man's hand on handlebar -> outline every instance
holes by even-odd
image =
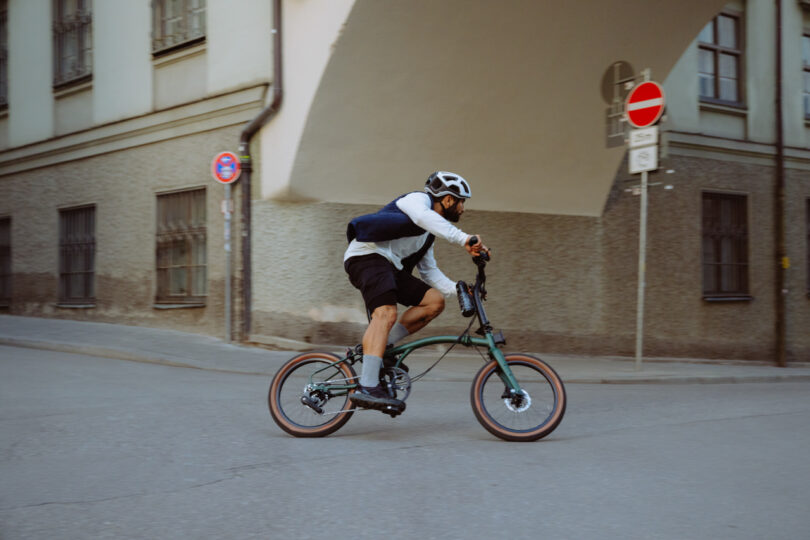
[[[488,255],[490,254],[490,250],[483,244],[481,235],[471,235],[465,244],[465,248],[469,254],[475,257],[479,255],[483,252]]]

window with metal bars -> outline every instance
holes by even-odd
[[[53,34],[54,56],[54,72],[53,83],[54,87],[84,82],[92,78],[92,23],[91,0],[53,0]]]
[[[749,299],[747,207],[747,197],[743,195],[704,192],[702,199],[702,242],[703,294],[706,299]]]
[[[706,25],[699,35],[698,40],[699,67],[698,71],[699,93],[701,101],[738,106],[743,105],[741,68],[742,64],[742,55],[741,16],[723,12]]]
[[[176,49],[204,41],[206,32],[206,0],[153,0],[152,5],[153,15],[152,54],[160,54],[170,52]]]
[[[804,68],[802,75],[804,78],[804,118],[810,120],[810,32],[806,32],[802,37],[802,64]]]
[[[8,104],[8,19],[7,0],[0,0],[0,110],[7,108]]]
[[[204,303],[207,292],[206,207],[206,189],[197,189],[157,195],[157,222],[156,255],[157,289],[156,302],[164,304],[195,304]]]
[[[95,232],[95,205],[76,208],[60,210],[59,271],[59,302],[63,304],[95,304],[94,268],[96,247]]]
[[[0,307],[10,307],[12,293],[11,284],[12,275],[11,254],[11,217],[0,218]]]

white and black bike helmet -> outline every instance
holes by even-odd
[[[424,190],[429,194],[438,198],[448,195],[462,199],[467,199],[471,197],[471,191],[468,182],[461,176],[450,172],[438,171],[430,175],[426,182]]]

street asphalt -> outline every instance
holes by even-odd
[[[56,319],[0,315],[0,345],[58,351],[113,359],[151,363],[216,371],[272,376],[285,361],[302,350],[327,350],[340,353],[341,347],[333,345],[315,345],[277,340],[286,344],[288,350],[271,350],[259,344],[236,344],[208,336],[161,329],[113,324]],[[567,383],[612,384],[655,383],[724,383],[810,381],[810,363],[792,363],[783,368],[766,362],[670,358],[644,358],[639,369],[633,357],[565,355],[526,351],[548,361]],[[426,376],[427,380],[470,380],[484,361],[477,352],[457,346]],[[407,361],[412,373],[419,373],[433,364],[443,351],[436,347],[411,353]]]

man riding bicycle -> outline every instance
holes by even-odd
[[[404,407],[404,402],[390,397],[379,383],[379,375],[386,347],[421,329],[444,310],[444,297],[455,292],[456,283],[447,278],[437,266],[433,251],[433,243],[436,236],[464,247],[469,254],[476,255],[485,248],[480,235],[468,235],[453,225],[463,215],[465,202],[472,195],[468,182],[459,175],[439,170],[429,176],[423,192],[413,192],[399,197],[375,213],[357,217],[350,222],[347,231],[349,245],[344,255],[344,267],[353,286],[360,290],[371,319],[363,337],[363,365],[358,388],[349,398],[357,405],[366,408]],[[397,302],[409,307],[397,322]],[[418,268],[422,280],[412,275],[413,268]],[[471,246],[469,240],[476,238]]]

